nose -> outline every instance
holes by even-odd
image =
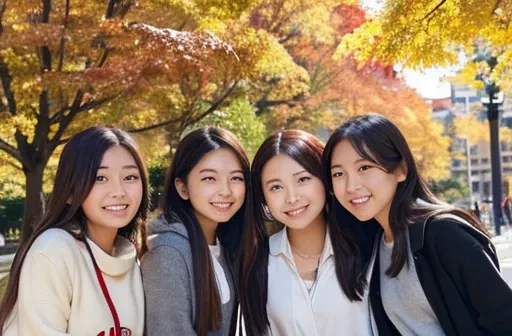
[[[232,190],[230,185],[229,180],[226,180],[221,183],[219,194],[220,196],[227,197],[231,195],[232,194]]]
[[[111,187],[110,193],[110,197],[116,198],[125,196],[125,189],[123,183],[120,181],[116,180],[112,182]]]
[[[346,189],[348,193],[351,193],[356,191],[361,188],[360,180],[354,175],[350,176],[347,173],[346,182]]]
[[[286,202],[290,204],[292,204],[298,202],[300,198],[298,194],[296,193],[295,188],[291,187],[287,189],[287,197]]]

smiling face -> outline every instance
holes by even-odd
[[[107,228],[112,229],[119,229],[129,224],[135,216],[140,206],[143,194],[143,188],[139,168],[135,160],[128,150],[121,146],[113,146],[104,153],[99,169],[98,169],[95,182],[87,197],[81,205],[87,219],[87,224],[89,231]]]
[[[309,172],[296,161],[286,155],[280,154],[272,158],[264,165],[261,176],[262,187],[265,201],[273,217],[279,222],[292,229],[304,229],[321,217],[325,204],[325,189],[321,180]]]
[[[389,212],[397,187],[398,183],[404,181],[407,176],[399,166],[392,174],[377,164],[363,158],[354,148],[348,140],[343,140],[334,147],[331,163],[331,175],[334,194],[341,205],[349,211],[357,218],[362,221],[366,221],[374,218],[382,225],[389,226]]]
[[[245,197],[246,188],[243,168],[237,157],[231,150],[224,148],[220,148],[205,154],[188,175],[186,183],[179,179],[175,179],[175,186],[181,198],[190,201],[199,224],[203,227],[215,227],[219,223],[226,222],[242,207]]]

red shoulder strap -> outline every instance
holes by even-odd
[[[97,278],[102,291],[108,306],[111,312],[114,322],[114,328],[115,332],[113,336],[122,336],[121,331],[120,321],[116,310],[112,300],[109,294],[108,289],[104,280],[102,273],[97,264],[91,249],[85,237],[84,242],[87,249],[92,260]]]

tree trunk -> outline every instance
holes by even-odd
[[[21,242],[25,241],[31,234],[34,230],[37,223],[39,221],[44,210],[44,199],[42,187],[43,187],[43,178],[44,164],[41,168],[39,164],[34,171],[25,170],[26,186],[26,197],[24,207],[24,211],[22,227]]]

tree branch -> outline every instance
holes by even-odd
[[[23,168],[8,160],[6,160],[0,159],[0,164],[5,165],[11,166],[11,167],[15,168],[15,169],[20,171],[23,172]]]
[[[181,116],[180,118],[170,119],[165,121],[145,127],[127,130],[127,132],[132,133],[139,133],[155,129],[175,123],[176,123],[182,120]]]
[[[63,36],[61,38],[58,51],[59,57],[58,64],[57,68],[59,72],[62,71],[64,58],[65,40],[65,35],[63,32]],[[65,9],[65,15],[63,21],[63,30],[66,30],[68,26],[68,22],[70,7],[70,0],[66,0]]]
[[[238,83],[237,79],[232,85],[223,95],[204,112],[202,114],[195,118],[190,119],[184,126],[188,126],[198,122],[213,112],[217,109],[222,105],[226,98],[228,98],[235,88]]]
[[[424,16],[421,20],[422,21],[428,18],[432,15],[433,15],[435,11],[436,11],[442,6],[443,6],[445,2],[446,4],[446,0],[441,0],[429,13]]]
[[[2,87],[7,100],[10,114],[14,116],[17,112],[16,101],[14,95],[14,93],[11,88],[11,84],[12,78],[7,67],[7,65],[4,61],[2,57],[0,57],[0,79],[2,83]]]
[[[5,12],[7,5],[7,0],[2,0],[0,3],[0,37],[3,32],[3,16]]]
[[[108,19],[112,18],[114,15],[114,8],[117,1],[118,0],[109,0],[107,7],[105,18]]]
[[[18,149],[8,143],[4,140],[0,138],[0,150],[1,150],[5,152],[21,163],[23,163],[21,156],[21,154]]]

